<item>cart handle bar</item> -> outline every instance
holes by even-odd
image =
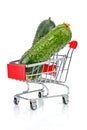
[[[76,48],[78,44],[78,42],[74,40],[70,42],[69,43],[69,47],[73,49],[77,49]]]

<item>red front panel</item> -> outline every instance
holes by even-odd
[[[8,78],[10,78],[18,80],[26,80],[26,69],[24,68],[27,68],[23,65],[15,64],[7,64]]]

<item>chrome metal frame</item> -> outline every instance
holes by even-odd
[[[29,76],[31,77],[25,81],[27,85],[27,90],[22,92],[23,93],[16,94],[14,97],[23,99],[28,100],[30,101],[35,100],[35,101],[39,99],[39,97],[31,99],[32,98],[26,98],[22,96],[25,94],[27,94],[36,92],[40,92],[44,91],[44,89],[46,90],[46,94],[41,97],[42,99],[46,98],[61,97],[59,96],[63,97],[65,95],[69,95],[69,87],[66,85],[65,84],[67,77],[69,69],[70,64],[72,57],[72,56],[74,49],[70,48],[69,49],[66,55],[58,55],[58,53],[57,53],[47,61],[46,62],[42,62],[28,65],[26,65],[26,68],[30,68],[31,66],[33,68],[32,71]],[[67,89],[67,93],[65,93],[58,95],[53,95],[49,96],[49,90],[47,86],[46,87],[46,83],[51,83],[61,85],[61,86],[66,88]],[[39,89],[34,90],[30,91],[29,89],[29,85],[30,83],[41,84],[42,87]],[[46,72],[43,72],[44,67],[41,72],[39,72],[39,68],[40,66],[44,66],[46,64],[50,65],[48,66],[53,65],[52,67],[52,70],[50,71],[49,72],[49,67],[48,67]],[[61,80],[64,70],[66,73],[64,80]],[[18,61],[20,60],[16,60],[16,61],[9,62],[11,63],[18,64]],[[69,60],[68,63],[68,65],[66,69],[65,67],[67,62],[67,58]],[[34,73],[36,68],[37,70],[38,68],[37,73]],[[32,79],[33,76],[36,76],[36,79]],[[56,69],[53,68],[54,66],[55,65],[56,65]],[[43,74],[45,74],[45,78],[43,78]],[[49,74],[50,78],[47,78]],[[34,106],[35,108],[35,103]],[[39,78],[38,76],[39,74]],[[59,79],[58,77],[59,75]]]

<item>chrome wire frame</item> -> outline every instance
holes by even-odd
[[[41,97],[42,99],[45,98],[59,97],[64,95],[68,95],[69,93],[69,87],[66,85],[65,84],[67,77],[70,65],[70,64],[72,57],[72,56],[74,49],[70,48],[69,49],[66,55],[58,55],[58,53],[49,59],[48,61],[44,62],[37,63],[28,65],[26,65],[26,68],[31,68],[32,72],[28,75],[26,76],[29,76],[29,79],[25,79],[27,80],[25,81],[27,85],[27,90],[22,92],[23,93],[16,94],[15,97],[21,98],[27,100],[32,100],[32,99],[23,97],[24,94],[32,93],[36,92],[40,92],[44,91],[44,89],[46,90],[46,94]],[[67,93],[65,93],[58,95],[60,94],[56,95],[53,95],[49,96],[49,90],[47,86],[46,87],[46,83],[51,83],[61,85],[61,86],[66,88],[67,89]],[[30,91],[29,88],[29,84],[31,83],[40,84],[42,87],[39,89],[34,90]],[[46,72],[44,72],[44,65],[49,65],[47,69],[46,67]],[[62,81],[62,77],[64,71],[66,74],[65,73],[65,77]],[[13,61],[10,63],[17,63],[18,61],[18,60],[17,61]],[[65,68],[67,61],[68,59],[68,63],[67,68]],[[39,70],[39,69],[42,65],[42,71]],[[36,76],[36,79],[33,79],[33,76]],[[39,97],[35,98],[34,99],[35,100],[39,99],[37,98]],[[50,70],[50,65],[51,67],[52,70]],[[45,77],[42,76],[45,75]],[[56,64],[56,68],[55,66]],[[51,78],[48,78],[49,77]]]

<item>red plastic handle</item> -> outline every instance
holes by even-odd
[[[69,47],[73,49],[77,49],[76,48],[78,44],[78,42],[74,40],[70,42],[69,43]]]

